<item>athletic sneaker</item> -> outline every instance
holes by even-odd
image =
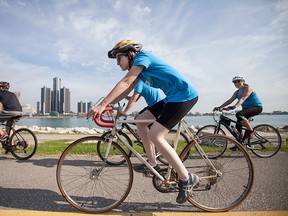
[[[136,165],[133,167],[134,171],[141,173],[151,172],[151,170],[144,164],[139,164],[141,165]],[[161,169],[160,165],[158,163],[157,165],[153,167],[157,172]]]
[[[177,198],[176,197],[176,202],[180,204],[185,203],[188,199],[191,192],[194,186],[199,182],[199,178],[196,174],[190,173],[189,174],[189,179],[185,181],[183,180],[179,180],[178,184],[179,188],[179,192]]]

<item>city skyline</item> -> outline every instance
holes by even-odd
[[[62,88],[61,83],[61,77],[59,80],[58,77],[54,77],[53,80],[53,89],[51,92],[51,88],[45,86],[41,88],[41,94],[40,103],[38,100],[37,105],[37,114],[47,115],[48,114],[55,112],[55,113],[64,114],[70,114],[72,110],[71,109],[71,94],[69,89],[64,86]]]

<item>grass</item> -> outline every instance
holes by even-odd
[[[54,140],[50,141],[46,141],[44,142],[39,145],[38,146],[36,154],[39,155],[43,156],[52,155],[60,155],[71,142],[71,140]],[[286,137],[286,145],[282,145],[281,147],[281,151],[288,152],[288,140]],[[133,144],[133,145],[137,152],[141,153],[140,154],[144,153],[142,147],[139,146],[135,144]],[[183,149],[182,144],[182,147],[180,143],[180,149]],[[178,154],[181,152],[177,152]],[[87,151],[89,150],[88,148]],[[205,152],[205,149],[204,150]]]
[[[283,151],[288,152],[288,138],[286,138],[286,145],[281,144],[283,145],[281,145],[281,149],[279,150]]]
[[[46,141],[38,145],[38,147],[36,153],[38,155],[42,155],[40,156],[47,155],[60,155],[71,142],[71,140],[52,140],[50,141]]]

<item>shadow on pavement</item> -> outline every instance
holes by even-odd
[[[0,206],[6,208],[25,210],[51,211],[66,212],[80,212],[69,204],[63,197],[54,191],[38,189],[7,188],[0,187]],[[167,202],[146,203],[132,202],[124,202],[115,209],[110,212],[125,212],[123,213],[132,212],[151,212],[155,211],[159,212],[164,211],[185,212],[185,210],[181,207],[186,207],[186,213],[187,211],[187,205],[191,206],[191,212],[195,212],[195,211],[199,212],[199,209],[189,204],[185,205],[177,205]]]

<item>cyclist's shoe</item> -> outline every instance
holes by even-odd
[[[5,154],[9,154],[7,153],[12,152],[18,149],[17,148],[15,145],[9,145],[7,146],[6,146],[5,150]]]
[[[139,164],[141,165],[136,165],[133,167],[134,171],[141,173],[151,173],[151,170],[144,164]],[[160,165],[158,163],[157,165],[153,167],[157,172],[161,169]]]
[[[194,186],[196,186],[199,181],[199,177],[195,174],[191,173],[189,173],[189,179],[187,181],[181,180],[179,180],[178,184],[179,188],[179,192],[177,198],[176,197],[176,202],[180,204],[185,203],[188,199]]]
[[[233,146],[233,147],[228,148],[233,151],[237,151],[238,149],[238,147],[237,146]]]

